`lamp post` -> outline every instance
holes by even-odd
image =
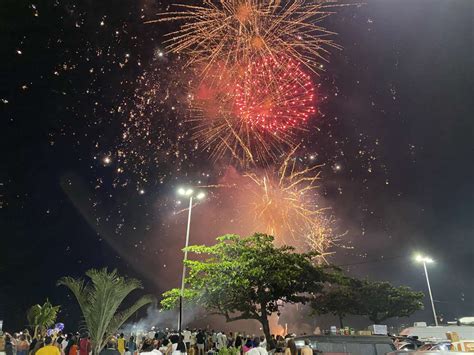
[[[435,326],[438,326],[438,321],[436,312],[433,298],[430,284],[428,272],[426,264],[432,263],[435,261],[429,257],[424,256],[420,255],[417,255],[415,259],[418,263],[419,262],[423,263],[424,271],[426,278],[429,293],[432,309],[434,320],[435,322]]]
[[[183,300],[184,294],[184,290],[186,270],[186,265],[185,263],[187,259],[187,248],[189,244],[189,240],[191,219],[193,203],[193,199],[202,200],[205,196],[204,192],[200,192],[196,193],[193,189],[189,188],[179,188],[177,192],[179,196],[189,197],[189,204],[187,224],[186,234],[184,255],[183,264],[182,276],[179,300],[179,307],[178,330],[178,334],[181,338],[182,326]]]

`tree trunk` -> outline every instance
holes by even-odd
[[[339,320],[340,324],[340,328],[344,328],[343,322],[343,318],[342,315],[338,315]]]
[[[269,344],[270,346],[271,338],[270,327],[269,325],[268,318],[266,315],[266,313],[261,315],[263,316],[260,319],[260,323],[261,321],[263,331],[266,339],[267,344],[267,348]]]

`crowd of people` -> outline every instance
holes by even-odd
[[[117,336],[109,338],[105,347],[101,350],[100,355],[209,355],[217,354],[236,355],[271,355],[275,354],[298,355],[298,351],[291,335],[285,337],[272,335],[268,341],[264,336],[246,335],[239,333],[227,333],[197,329],[193,330],[185,329],[180,336],[178,332],[165,330],[154,331],[137,336],[133,335],[126,336],[122,333]],[[0,355],[90,355],[92,351],[92,346],[90,338],[87,333],[80,334],[76,333],[63,334],[62,332],[49,336],[32,337],[27,329],[22,332],[13,334],[0,332]],[[306,343],[305,347],[301,349],[300,355],[312,355],[312,351]]]

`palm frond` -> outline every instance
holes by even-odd
[[[153,297],[148,295],[141,298],[131,307],[125,310],[120,311],[119,309],[126,297],[135,290],[143,288],[141,282],[135,279],[121,277],[116,270],[110,272],[105,268],[100,270],[92,269],[86,272],[91,282],[87,283],[82,279],[76,279],[69,277],[64,277],[58,281],[58,285],[63,285],[69,288],[76,297],[82,311],[93,345],[93,353],[98,354],[105,344],[109,335],[115,332],[132,314],[145,305],[154,301]]]
[[[115,334],[120,327],[131,316],[142,307],[149,304],[156,302],[156,299],[151,295],[145,295],[135,302],[132,306],[125,310],[116,313],[110,322],[107,330],[107,334]],[[105,346],[106,341],[104,341],[103,346]]]

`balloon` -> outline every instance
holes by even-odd
[[[52,336],[54,331],[53,329],[47,329],[47,333],[46,331],[47,336]]]
[[[64,324],[62,323],[57,323],[55,326],[55,328],[59,329],[59,331],[62,331],[64,328]]]

